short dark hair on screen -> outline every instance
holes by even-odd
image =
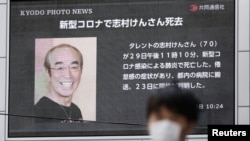
[[[51,69],[50,71],[51,66],[50,62],[49,57],[53,51],[59,48],[70,48],[76,51],[78,54],[80,58],[80,66],[82,70],[83,64],[83,57],[80,51],[75,47],[69,44],[61,44],[56,46],[55,46],[50,49],[46,54],[44,62],[44,66],[47,71],[48,71],[49,75],[51,75]]]
[[[161,108],[166,108],[172,112],[179,114],[185,117],[188,121],[197,122],[199,114],[199,111],[198,106],[200,102],[199,101],[195,96],[194,93],[188,90],[179,88],[176,83],[175,85],[169,86],[165,88],[161,89],[160,89],[155,93],[150,96],[148,100],[147,107],[147,118],[149,118],[150,114],[155,113],[159,113]]]

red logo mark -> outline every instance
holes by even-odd
[[[191,4],[190,7],[190,11],[193,12],[197,12],[198,10],[198,5],[196,4]]]

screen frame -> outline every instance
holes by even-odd
[[[138,136],[137,135],[133,136],[134,135],[128,136],[91,136],[71,137],[9,137],[8,134],[9,130],[8,123],[8,115],[9,103],[8,105],[9,97],[8,99],[9,93],[9,63],[10,59],[9,58],[10,54],[9,50],[10,46],[10,26],[11,18],[10,20],[11,1],[23,1],[21,0],[8,0],[7,21],[7,61],[6,66],[7,70],[6,79],[6,97],[5,108],[7,112],[5,118],[5,139],[8,140],[20,140],[18,141],[27,140],[65,140],[63,141],[71,140],[69,141],[76,140],[122,140],[148,140],[152,138],[148,135],[144,135]],[[239,97],[238,92],[239,92],[238,87],[238,51],[239,45],[238,40],[239,42],[238,26],[239,14],[238,10],[239,8],[238,6],[239,0],[234,0],[235,4],[235,55],[235,65],[234,80],[235,80],[234,85],[235,85],[234,89],[235,93],[234,98],[235,98],[234,107],[235,105],[234,114],[234,118],[235,124],[238,124],[238,102],[239,104],[238,97]],[[205,139],[207,138],[207,134],[191,134],[187,136],[187,138],[198,139]],[[25,0],[26,2],[29,1],[35,1],[33,0]],[[116,1],[114,0],[109,0],[112,1]],[[148,0],[144,0],[142,1],[146,1]]]

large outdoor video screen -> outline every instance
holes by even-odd
[[[235,98],[235,4],[234,0],[123,0],[108,0],[104,1],[92,0],[78,0],[74,1],[64,0],[18,1],[11,1],[10,14],[9,80],[8,125],[8,137],[49,137],[72,136],[112,136],[147,135],[146,118],[146,100],[156,90],[170,85],[171,80],[178,79],[178,85],[194,92],[202,102],[198,107],[202,110],[195,134],[206,133],[207,124],[234,124],[235,116]]]

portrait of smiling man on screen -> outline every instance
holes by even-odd
[[[83,57],[80,51],[75,47],[71,45],[67,44],[61,44],[54,47],[49,50],[46,55],[44,62],[44,66],[49,78],[49,91],[45,96],[41,98],[35,106],[35,116],[36,114],[35,122],[57,122],[61,123],[70,122],[80,122],[83,118],[80,110],[78,106],[72,103],[72,99],[76,90],[77,89],[81,79],[83,64]]]

